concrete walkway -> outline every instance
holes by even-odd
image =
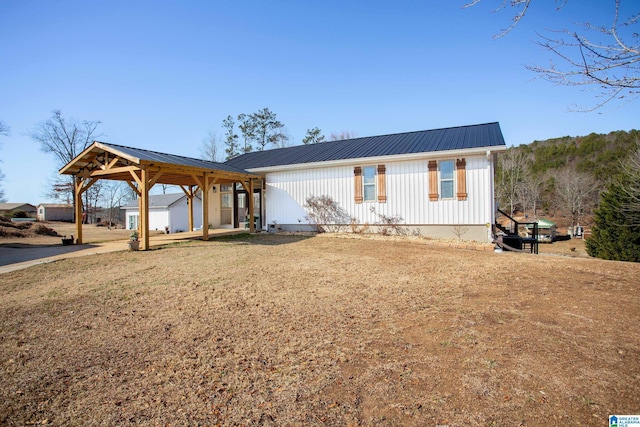
[[[36,265],[73,257],[85,256],[127,250],[127,239],[107,242],[65,246],[61,245],[31,245],[27,243],[19,247],[0,247],[0,274],[2,274]],[[155,235],[150,237],[150,247],[155,247],[177,242],[189,240],[200,240],[202,236],[202,231]],[[238,234],[248,231],[243,229],[216,229],[208,231],[210,238],[222,235]]]

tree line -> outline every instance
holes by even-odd
[[[498,155],[496,171],[496,198],[500,209],[506,213],[536,217],[542,214],[564,219],[569,229],[575,232],[575,227],[589,218],[593,218],[593,236],[587,243],[587,248],[592,256],[616,259],[613,254],[624,254],[624,260],[640,260],[640,130],[612,132],[608,134],[592,134],[582,137],[566,137],[550,139],[510,148]],[[598,245],[605,244],[612,248],[605,250],[595,249]]]
[[[216,133],[212,131],[204,138],[200,147],[200,154],[203,159],[212,161],[229,160],[240,155],[255,151],[262,151],[269,148],[284,148],[295,144],[288,132],[285,125],[278,119],[276,113],[265,107],[257,112],[248,114],[242,113],[235,116],[229,115],[223,120],[221,126],[224,132],[223,140],[219,140]],[[331,132],[328,138],[323,134],[321,129],[317,127],[307,129],[301,143],[306,145],[338,140],[354,138],[356,133],[349,131]]]

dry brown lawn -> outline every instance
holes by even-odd
[[[447,248],[410,240],[259,235],[180,243],[145,252],[119,252],[60,261],[0,275],[0,425],[112,425],[421,426],[509,426],[606,425],[608,414],[640,414],[640,265],[560,256],[485,252]]]

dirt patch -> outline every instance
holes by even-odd
[[[13,247],[20,247],[24,245],[61,245],[61,237],[77,236],[76,225],[72,223],[51,221],[53,222],[46,222],[19,223],[18,226],[22,228],[18,234],[14,235],[10,234],[0,235],[0,246]],[[128,239],[131,232],[130,230],[103,227],[92,224],[85,224],[83,227],[83,243],[96,243],[117,240],[123,240]],[[151,230],[150,235],[164,234],[164,231]],[[4,224],[0,223],[0,231]]]
[[[12,222],[10,219],[0,216],[0,237],[3,241],[7,239],[18,238],[18,239],[31,238],[41,236],[58,236],[56,231],[42,223],[36,222]]]
[[[0,424],[105,425],[406,425],[410,426],[561,425],[604,425],[609,414],[637,413],[640,406],[640,291],[640,265],[578,258],[464,250],[399,240],[262,235],[181,243],[145,252],[119,252],[66,260],[0,275]]]

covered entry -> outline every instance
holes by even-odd
[[[140,233],[141,249],[149,249],[149,191],[156,184],[165,184],[178,185],[187,196],[189,203],[189,231],[193,231],[193,198],[198,190],[202,191],[203,216],[202,239],[208,241],[209,195],[210,189],[215,185],[234,187],[238,183],[251,195],[254,191],[254,187],[260,188],[260,176],[224,164],[192,158],[116,145],[96,141],[60,170],[60,174],[72,175],[74,178],[75,216],[77,243],[82,244],[82,194],[100,179],[116,180],[126,182],[138,196],[140,217],[138,227]],[[254,215],[253,198],[249,198],[247,208],[250,218]],[[250,224],[249,230],[254,232],[254,224]]]

